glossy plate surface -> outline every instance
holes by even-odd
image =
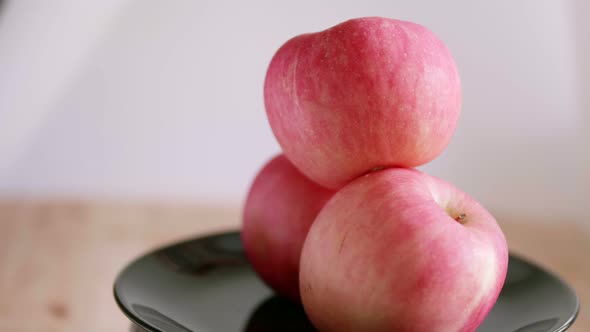
[[[235,232],[203,237],[173,245],[150,253],[131,263],[119,276],[115,283],[114,290],[115,297],[122,311],[135,323],[147,331],[170,332],[267,332],[271,331],[296,332],[315,331],[301,307],[274,295],[257,277],[246,260],[239,234]],[[506,283],[494,308],[477,331],[482,332],[552,332],[565,331],[573,323],[579,309],[578,299],[570,287],[550,273],[511,254]]]

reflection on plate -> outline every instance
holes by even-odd
[[[131,321],[148,331],[161,332],[307,332],[316,331],[305,315],[301,306],[273,294],[257,277],[248,264],[241,243],[239,233],[235,232],[199,238],[167,247],[146,255],[131,263],[119,276],[115,283],[114,292],[118,304]],[[579,309],[578,299],[570,287],[550,273],[511,254],[506,282],[497,303],[477,332],[564,332],[574,321]]]

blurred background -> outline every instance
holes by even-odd
[[[590,210],[586,209],[590,191],[590,68],[590,6],[586,0],[460,1],[265,1],[169,1],[139,0],[66,1],[0,0],[0,241],[0,321],[0,326],[14,327],[32,299],[40,299],[39,318],[57,330],[71,330],[89,314],[75,307],[83,296],[70,289],[65,297],[51,286],[67,273],[74,284],[91,288],[94,282],[108,282],[129,258],[162,243],[204,232],[239,226],[239,210],[249,185],[259,168],[279,150],[264,115],[262,88],[266,67],[277,48],[289,38],[300,33],[322,30],[354,16],[384,16],[417,22],[433,30],[446,44],[457,62],[463,84],[463,113],[454,138],[442,157],[421,168],[456,184],[485,204],[514,235],[513,245],[542,258],[539,248],[563,238],[547,255],[555,259],[545,263],[567,275],[585,295],[590,289],[583,281],[590,272],[580,271],[570,253],[581,250],[566,246],[572,241],[588,248],[588,237],[575,238],[590,229]],[[106,275],[91,277],[70,266],[35,262],[46,249],[66,264],[75,264],[108,252],[115,258],[103,260],[110,266]],[[110,290],[95,290],[99,307],[94,312],[105,317],[102,330],[118,328],[125,323],[112,306]],[[41,275],[20,288],[14,286],[21,273],[32,270]],[[24,291],[25,296],[15,304],[6,302]],[[53,226],[39,231],[40,224]]]

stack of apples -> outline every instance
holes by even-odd
[[[457,69],[449,50],[431,31],[415,23],[379,17],[368,17],[349,20],[321,32],[298,35],[286,42],[273,57],[267,71],[264,88],[266,115],[283,152],[261,169],[251,187],[244,207],[242,238],[248,259],[259,276],[278,293],[300,302],[314,325],[322,332],[366,332],[419,331],[456,332],[475,331],[496,301],[506,276],[508,251],[504,235],[492,215],[475,200],[451,184],[413,168],[433,160],[446,148],[455,130],[461,109],[461,85]]]

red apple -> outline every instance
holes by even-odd
[[[310,230],[301,254],[300,287],[303,306],[314,324],[321,332],[422,332],[426,331],[447,332],[461,332],[474,331],[483,320],[497,299],[506,275],[508,251],[504,235],[493,217],[479,203],[451,184],[415,170],[394,168],[372,173],[357,179],[335,194],[322,210]]]
[[[461,96],[460,80],[453,58],[445,46],[431,31],[415,23],[376,17],[350,20],[320,32],[300,35],[288,41],[275,54],[267,71],[264,89],[265,107],[272,130],[287,157],[309,178],[324,186],[336,189],[358,176],[374,169],[393,166],[414,167],[431,161],[446,148],[454,132],[460,114]]]
[[[255,179],[250,189],[243,212],[243,220],[242,239],[247,257],[254,269],[265,282],[278,293],[282,294],[296,301],[300,302],[298,275],[301,249],[309,228],[326,201],[332,196],[333,192],[314,183],[301,174],[283,155],[279,155],[270,161],[260,172]]]

